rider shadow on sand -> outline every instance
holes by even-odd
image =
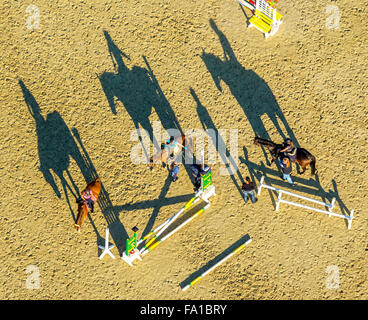
[[[290,137],[298,148],[299,144],[291,129],[271,90],[265,81],[257,75],[254,71],[245,69],[238,61],[228,41],[223,32],[219,30],[215,22],[210,18],[210,26],[217,35],[221,44],[224,54],[223,59],[203,50],[201,57],[211,75],[218,90],[222,92],[221,82],[223,81],[229,88],[231,92],[243,110],[253,130],[255,135],[266,139],[270,139],[269,135],[261,118],[263,115],[267,115],[283,139]],[[284,133],[279,123],[279,120],[286,129],[287,137]],[[262,148],[266,159],[268,159],[266,151]]]
[[[50,184],[58,198],[61,198],[61,193],[53,176],[52,172],[59,178],[74,222],[76,219],[72,206],[77,207],[74,200],[71,204],[68,194],[68,190],[73,195],[75,200],[79,198],[80,192],[74,181],[69,171],[70,162],[70,158],[74,159],[80,170],[84,178],[86,184],[96,179],[98,175],[94,166],[87,152],[82,143],[81,139],[77,130],[73,128],[71,133],[65,122],[57,111],[50,113],[44,118],[41,113],[41,108],[22,80],[19,80],[19,84],[22,90],[25,101],[29,111],[36,123],[36,130],[38,142],[38,151],[40,163],[40,169],[46,181]],[[123,239],[128,236],[125,230],[118,218],[118,212],[112,204],[108,194],[102,184],[98,202],[102,212],[106,219],[108,225],[111,225],[110,230],[111,235],[118,249],[122,254]],[[97,237],[97,244],[103,244],[102,239],[89,213],[88,216]],[[73,136],[74,135],[83,151],[82,155]],[[64,175],[65,172],[71,183],[70,185]]]
[[[216,149],[224,164],[226,164],[228,173],[234,184],[241,195],[243,195],[241,188],[244,180],[238,169],[237,161],[235,161],[227,148],[222,149],[218,146],[225,146],[225,143],[219,133],[217,128],[214,123],[206,108],[203,106],[194,90],[190,87],[190,92],[197,105],[197,113],[202,124],[203,130],[213,130],[215,134],[213,137],[211,134],[212,142]],[[239,184],[235,178],[233,170],[235,171],[240,181]]]
[[[117,114],[115,99],[121,102],[132,119],[135,127],[139,134],[140,126],[147,131],[156,151],[161,149],[160,142],[155,139],[149,117],[154,109],[163,127],[171,135],[184,135],[183,131],[170,104],[166,98],[152,70],[146,57],[142,55],[146,68],[134,66],[131,69],[126,66],[124,59],[131,60],[125,53],[121,51],[111,38],[108,32],[104,30],[104,35],[106,39],[108,48],[115,70],[115,72],[103,72],[99,77],[100,82],[105,94],[110,107],[113,113]],[[155,202],[154,210],[143,232],[143,236],[150,231],[162,206]],[[165,182],[157,201],[162,200],[163,206],[172,181],[169,176]],[[182,161],[184,167],[191,180],[193,180],[189,165]],[[184,152],[177,157],[184,156]]]
[[[38,152],[40,164],[39,168],[45,179],[52,187],[57,197],[61,199],[61,192],[57,185],[52,172],[59,178],[70,210],[75,222],[75,216],[69,198],[67,190],[73,195],[76,200],[79,196],[79,190],[74,181],[69,171],[70,158],[74,159],[79,167],[82,162],[82,158],[74,139],[70,132],[68,127],[58,112],[54,111],[50,113],[44,118],[41,113],[41,109],[35,98],[28,89],[22,80],[18,80],[21,88],[28,110],[35,120],[38,146]],[[69,178],[71,185],[68,182],[64,174]]]
[[[149,119],[153,109],[154,108],[164,128],[169,129],[177,129],[181,131],[178,121],[169,103],[165,97],[151,69],[145,56],[142,56],[147,68],[137,66],[133,66],[130,70],[126,65],[123,58],[130,60],[128,56],[118,48],[111,38],[108,32],[104,30],[104,34],[107,42],[109,52],[116,72],[103,72],[99,77],[100,82],[105,94],[110,107],[113,113],[117,114],[115,99],[122,103],[133,121],[136,129],[140,129],[139,125],[149,133],[152,142],[157,150],[160,150],[160,143],[156,141],[153,135],[153,129]]]

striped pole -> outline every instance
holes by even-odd
[[[251,239],[249,239],[228,255],[222,259],[209,269],[203,273],[191,282],[189,284],[182,288],[183,291],[187,290],[188,288],[192,286],[196,283],[202,278],[213,270],[218,266],[227,260],[232,256],[241,250],[248,244],[253,240]]]
[[[154,235],[153,236],[152,239],[147,243],[146,243],[140,251],[141,254],[156,240],[175,220],[187,209],[191,207],[194,203],[195,203],[200,199],[196,196],[195,196],[185,204],[177,213],[172,216],[159,226],[139,241],[137,245],[139,244],[150,236]],[[157,233],[155,231],[159,230]]]
[[[203,213],[205,209],[207,209],[210,205],[210,203],[207,203],[205,207],[204,207],[177,227],[166,235],[161,239],[157,240],[157,242],[152,245],[148,246],[142,251],[142,255],[144,255],[151,251],[168,238],[173,234],[183,227],[192,220],[196,217]]]

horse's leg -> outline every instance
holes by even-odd
[[[79,232],[81,227],[81,223],[83,211],[83,204],[78,204],[78,211],[77,218],[74,225],[74,228]]]
[[[302,172],[301,170],[300,174],[304,174],[304,173],[306,170],[306,166],[303,162],[303,164],[301,164]]]
[[[151,156],[149,159],[149,163],[147,165],[151,170],[153,166],[153,159]]]
[[[80,229],[84,222],[86,218],[88,213],[88,208],[87,210],[86,205],[83,205],[79,221],[78,222],[78,219],[76,223],[79,227],[78,231],[80,231]]]
[[[160,159],[160,162],[162,157],[161,156],[162,150],[159,150],[157,153],[150,157],[149,163],[146,165],[152,170],[156,162],[156,161]]]
[[[273,154],[271,157],[270,167],[274,161],[275,163],[276,158]]]

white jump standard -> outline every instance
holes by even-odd
[[[270,36],[275,35],[283,21],[283,17],[276,8],[272,6],[264,0],[236,0],[240,5],[245,6],[253,12],[253,16],[249,19],[249,23],[248,28],[254,27],[263,33],[266,39]]]
[[[350,216],[339,214],[332,212],[333,208],[335,207],[335,203],[336,199],[334,198],[332,199],[331,204],[313,199],[284,190],[268,185],[264,183],[264,176],[262,176],[258,189],[258,196],[260,195],[262,188],[269,189],[278,192],[278,196],[275,209],[277,212],[281,203],[285,203],[291,205],[319,212],[329,215],[329,217],[333,216],[346,219],[348,220],[348,228],[350,231],[352,222],[354,216],[354,210],[351,209]],[[328,207],[328,210],[324,210],[312,207],[302,204],[282,199],[282,194],[286,194],[295,197],[308,201],[321,205]]]
[[[109,239],[108,241],[109,235],[109,228],[106,228],[105,239],[105,246],[99,245],[98,247],[103,250],[102,254],[100,255],[99,259],[102,259],[105,255],[106,253],[109,254],[114,260],[115,256],[111,253],[110,248],[111,250],[114,246],[113,244],[109,245]]]
[[[209,199],[212,196],[216,196],[214,185],[212,183],[212,172],[210,168],[201,174],[201,189],[195,193],[195,195],[176,213],[145,236],[138,241],[136,238],[136,232],[132,238],[127,239],[126,252],[123,253],[122,259],[132,266],[133,261],[137,259],[142,261],[142,257],[152,250],[188,223],[205,211],[210,206]],[[161,238],[159,238],[163,233],[168,228],[183,214],[183,212],[193,207],[192,206],[200,200],[204,201],[205,205],[204,207],[200,209],[190,217]],[[153,237],[139,249],[138,246],[150,238]],[[138,229],[136,227],[133,230],[135,233]]]

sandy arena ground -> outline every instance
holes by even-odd
[[[285,20],[276,35],[266,40],[258,30],[246,28],[246,16],[250,17],[250,11],[241,9],[235,0],[186,1],[170,0],[137,1],[133,0],[85,1],[1,0],[1,39],[0,180],[2,185],[0,208],[0,299],[364,299],[368,299],[367,180],[368,176],[367,141],[368,117],[367,80],[368,0],[315,1],[280,1],[279,8]],[[129,140],[136,127],[148,129],[159,120],[163,130],[170,128],[227,130],[228,141],[230,129],[238,129],[238,172],[232,176],[219,174],[226,167],[218,161],[212,165],[217,196],[211,199],[211,207],[147,255],[132,268],[120,259],[132,227],[139,226],[138,235],[146,234],[181,208],[193,194],[193,185],[187,172],[181,164],[178,182],[172,183],[165,169],[156,167],[152,172],[143,164],[132,163],[130,150],[140,142]],[[302,176],[293,171],[297,186],[292,188],[281,180],[275,163],[269,167],[262,149],[251,143],[255,133],[279,143],[288,135],[317,158],[318,175],[310,177],[310,169]],[[269,184],[327,202],[336,197],[336,213],[348,214],[354,208],[355,216],[349,231],[345,220],[285,204],[275,213],[275,194],[264,189],[256,204],[244,204],[239,189],[243,178],[250,175],[257,183],[264,172]],[[102,178],[103,190],[99,204],[78,233],[73,229],[78,194],[95,174]],[[180,287],[217,257],[226,253],[249,234],[253,241],[247,247],[184,293]],[[107,256],[100,260],[98,245],[104,243],[105,229],[109,224],[115,260]],[[25,12],[30,4],[39,7],[40,29],[28,29],[30,13]],[[338,28],[330,28],[333,11],[326,10],[330,4],[338,7],[340,18]],[[39,268],[39,289],[29,289],[38,273],[31,266]],[[330,288],[334,274],[339,288]]]

